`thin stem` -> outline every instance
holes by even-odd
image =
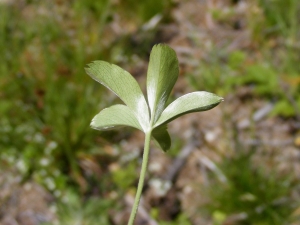
[[[140,200],[143,187],[145,178],[145,173],[146,175],[148,161],[150,148],[150,144],[151,132],[153,131],[150,131],[145,134],[145,139],[143,157],[142,166],[137,190],[133,207],[131,212],[130,217],[128,224],[129,225],[133,225],[133,223],[135,219],[137,213],[138,207]]]

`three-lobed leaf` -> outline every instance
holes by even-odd
[[[128,72],[117,66],[103,61],[96,61],[88,65],[86,72],[94,79],[115,93],[127,105],[115,105],[104,109],[94,117],[91,123],[92,128],[100,130],[105,130],[123,126],[130,126],[138,129],[146,133],[150,131],[153,137],[164,151],[168,150],[171,144],[171,140],[167,128],[167,123],[175,119],[180,116],[188,113],[208,110],[219,104],[223,99],[217,95],[203,91],[190,93],[183,96],[177,99],[165,108],[167,100],[178,77],[179,70],[177,57],[175,51],[166,45],[159,44],[154,46],[151,52],[149,65],[147,75],[147,91],[148,105],[136,80]]]

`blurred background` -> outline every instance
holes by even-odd
[[[151,151],[148,175],[136,224],[163,225],[300,225],[300,215],[300,53],[300,0],[181,0],[0,0],[0,200],[0,225],[7,225],[114,225],[127,224],[138,180],[142,154],[144,137],[141,132],[128,128],[105,132],[94,131],[88,126],[94,115],[102,109],[119,101],[117,97],[89,77],[84,70],[85,65],[95,60],[104,60],[117,64],[131,73],[145,90],[145,81],[150,50],[155,43],[166,43],[176,50],[180,65],[180,77],[170,98],[174,99],[190,91],[203,90],[215,93],[225,98],[224,102],[214,109],[207,112],[190,114],[178,119],[170,124],[169,128],[172,138],[172,148],[165,154],[153,143]]]

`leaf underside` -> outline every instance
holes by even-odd
[[[95,61],[89,65],[86,69],[87,74],[100,83],[115,93],[133,112],[136,116],[144,131],[148,127],[149,113],[148,106],[144,96],[136,80],[132,76],[132,75],[118,66],[104,61]]]
[[[122,126],[129,126],[142,130],[142,129],[137,119],[130,108],[124,105],[118,104],[104,109],[94,117],[91,123],[91,127],[98,130],[107,130]]]
[[[162,113],[155,125],[155,127],[157,127],[167,123],[175,119],[180,116],[185,114],[194,112],[205,111],[213,108],[219,104],[219,103],[224,99],[214,94],[207,92],[202,91],[200,92],[195,92],[187,94],[179,98],[174,101],[169,105],[166,108]]]
[[[171,143],[171,139],[169,134],[167,130],[167,125],[163,125],[163,126],[158,127],[153,130],[152,133],[153,138],[155,139],[164,152],[165,152],[170,149]]]
[[[159,44],[154,46],[151,52],[147,75],[147,93],[148,101],[151,113],[151,117],[153,117],[153,123],[157,120],[164,109],[166,103],[173,87],[178,77],[179,71],[178,61],[176,54],[174,50],[168,46],[163,44]]]

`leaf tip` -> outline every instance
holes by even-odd
[[[92,71],[93,67],[93,66],[95,63],[95,61],[92,62],[86,65],[84,69],[87,74],[92,77],[93,77]]]
[[[97,129],[96,123],[95,122],[95,118],[93,118],[90,124],[90,127],[93,129]]]

